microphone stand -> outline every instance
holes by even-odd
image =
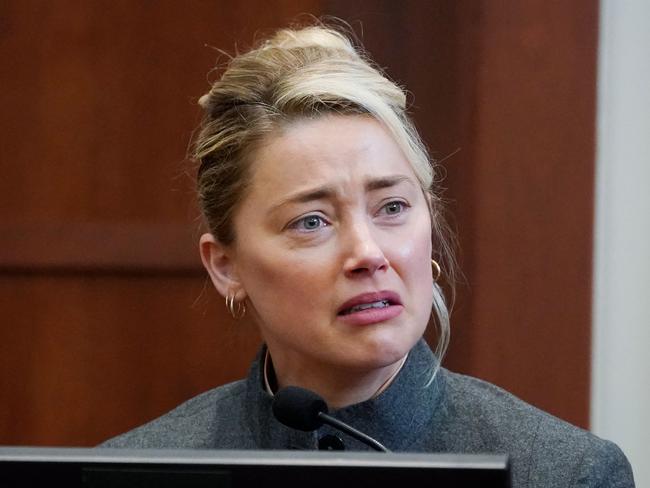
[[[354,438],[364,443],[377,451],[384,452],[389,452],[391,451],[381,444],[381,443],[360,431],[337,419],[323,412],[319,412],[318,417],[322,422],[330,425],[344,432]]]

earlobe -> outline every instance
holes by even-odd
[[[218,241],[212,234],[206,233],[201,236],[199,245],[202,262],[210,277],[216,289],[223,297],[234,296],[235,300],[240,301],[244,299],[246,295],[236,271],[234,256],[232,254],[232,250]]]

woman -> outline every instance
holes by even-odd
[[[151,423],[107,442],[104,447],[281,449],[331,447],[331,442],[344,442],[346,449],[368,449],[353,439],[334,441],[329,427],[308,433],[292,430],[275,420],[270,410],[274,392],[287,385],[298,385],[318,392],[335,411],[334,415],[372,436],[394,451],[510,453],[515,486],[634,486],[628,462],[616,446],[539,411],[492,385],[439,368],[449,335],[448,315],[438,279],[441,267],[452,286],[454,262],[440,202],[432,186],[435,171],[406,113],[404,92],[385,77],[338,32],[321,27],[280,31],[256,49],[232,59],[223,75],[199,101],[206,113],[194,150],[200,165],[198,176],[199,198],[210,232],[200,238],[200,255],[213,283],[235,318],[249,313],[258,323],[265,345],[246,379],[206,392]],[[432,353],[421,338],[432,313],[439,328],[438,348]]]

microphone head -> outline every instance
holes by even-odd
[[[294,386],[290,386],[282,389],[277,392],[274,397],[272,408],[273,413],[277,420],[287,426],[298,430],[307,431],[312,431],[318,429],[323,423],[319,416],[319,412],[328,413],[328,408],[326,403],[320,396],[314,392],[306,389]]]

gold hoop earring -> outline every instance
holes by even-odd
[[[441,268],[437,261],[433,259],[431,259],[432,268],[433,272],[433,281],[436,282],[438,281],[441,275]]]
[[[235,296],[230,294],[225,297],[226,306],[233,318],[237,320],[242,318],[246,313],[246,306],[243,301],[235,302]]]

